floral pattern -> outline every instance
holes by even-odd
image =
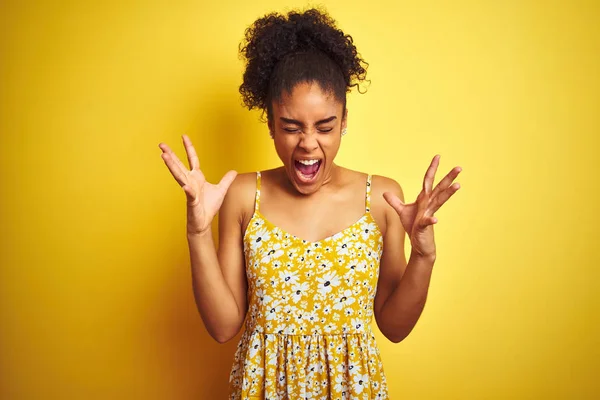
[[[367,400],[388,398],[387,385],[380,354],[371,326],[383,242],[381,234],[370,212],[370,198],[371,176],[367,179],[366,212],[358,221],[335,235],[315,242],[306,241],[286,232],[268,221],[260,212],[260,172],[258,172],[255,211],[244,235],[244,248],[249,298],[249,305],[245,328],[236,350],[229,380],[229,400],[258,399],[352,399]]]

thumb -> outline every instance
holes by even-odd
[[[188,204],[192,204],[196,202],[197,198],[197,195],[194,189],[189,185],[185,185],[181,187],[184,191],[187,199]]]
[[[383,196],[387,203],[400,215],[405,206],[405,205],[395,194],[388,192],[384,192]]]
[[[223,189],[223,193],[226,193],[231,185],[235,179],[237,175],[237,171],[232,170],[228,172],[227,172],[221,180],[218,185],[218,186],[222,191]]]

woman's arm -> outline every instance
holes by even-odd
[[[250,201],[248,195],[254,193],[254,186],[248,187],[255,181],[253,173],[248,180],[250,174],[237,175],[226,196],[219,212],[219,248],[217,253],[211,233],[201,234],[188,234],[188,240],[192,272],[194,296],[198,310],[207,329],[211,336],[220,343],[225,343],[234,337],[240,330],[243,324],[247,310],[247,285],[243,250],[242,231],[243,210],[242,203]]]
[[[375,303],[375,314],[377,323],[381,331],[390,341],[397,343],[406,338],[417,324],[425,305],[435,258],[422,256],[412,251],[408,263],[406,263],[404,249],[404,230],[396,213],[389,213],[386,235],[384,237],[384,254],[382,258],[380,268],[379,287]]]
[[[380,273],[374,307],[375,317],[378,326],[381,331],[391,342],[398,343],[407,337],[418,321],[425,305],[434,260],[421,258],[413,252],[407,264],[404,250],[405,240],[405,231],[397,213],[382,197],[383,192],[392,192],[404,202],[403,192],[399,184],[391,179],[378,177],[373,183],[374,198],[373,207],[383,207],[386,222],[383,247],[384,249],[380,265]]]
[[[208,331],[213,338],[221,343],[225,342],[237,334],[244,320],[246,309],[246,287],[242,237],[241,229],[244,201],[252,205],[254,188],[247,175],[241,177],[234,171],[228,171],[218,184],[209,183],[200,169],[199,159],[192,143],[187,135],[182,136],[189,164],[189,169],[165,143],[158,144],[162,151],[161,157],[177,182],[185,193],[187,200],[187,234],[192,272],[194,295],[197,307]],[[219,222],[221,241],[221,246],[218,256],[213,242],[211,230],[213,219],[220,212]]]
[[[433,225],[438,222],[434,214],[461,186],[453,181],[463,169],[455,167],[433,188],[435,173],[439,164],[439,155],[435,155],[424,177],[422,190],[414,203],[405,204],[402,191],[398,183],[390,179],[383,179],[383,196],[388,204],[385,210],[386,230],[384,237],[384,253],[382,257],[380,275],[381,292],[376,295],[375,313],[378,325],[384,334],[392,341],[397,343],[407,337],[416,324],[423,310],[426,300],[436,255]],[[410,261],[406,263],[404,253],[404,238],[407,232],[411,245]]]

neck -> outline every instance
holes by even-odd
[[[321,190],[324,187],[328,189],[338,184],[341,178],[342,167],[338,166],[337,164],[333,163],[331,166],[330,170],[325,172],[325,177],[322,182],[317,192]],[[293,195],[298,195],[299,193],[293,185],[284,167],[283,166],[278,169],[279,171],[279,177],[280,181],[287,192]]]

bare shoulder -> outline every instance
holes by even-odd
[[[221,210],[227,212],[233,212],[238,217],[237,219],[241,222],[249,220],[249,217],[252,213],[254,206],[257,176],[256,172],[239,173],[228,190]]]
[[[386,192],[391,192],[399,196],[403,195],[402,189],[399,183],[394,179],[380,175],[371,174],[371,194],[372,202],[379,200],[379,198],[383,199],[383,194]],[[344,167],[340,167],[343,171],[345,177],[343,185],[351,183],[353,186],[358,184],[363,185],[369,173],[349,169]]]
[[[387,202],[383,196],[386,192],[391,193],[397,196],[404,202],[404,198],[403,191],[400,184],[394,179],[379,175],[373,175],[371,183],[371,212],[382,231],[383,234],[385,235],[391,222],[397,220],[397,213]]]
[[[373,175],[372,180],[372,186],[371,188],[372,192],[372,196],[376,195],[377,198],[383,198],[383,194],[386,192],[390,192],[398,196],[404,202],[403,191],[400,184],[392,178],[387,177],[379,175]]]
[[[236,177],[231,186],[229,190],[237,195],[244,195],[247,191],[252,196],[256,188],[257,174],[256,172],[249,172],[245,173],[239,173]]]

